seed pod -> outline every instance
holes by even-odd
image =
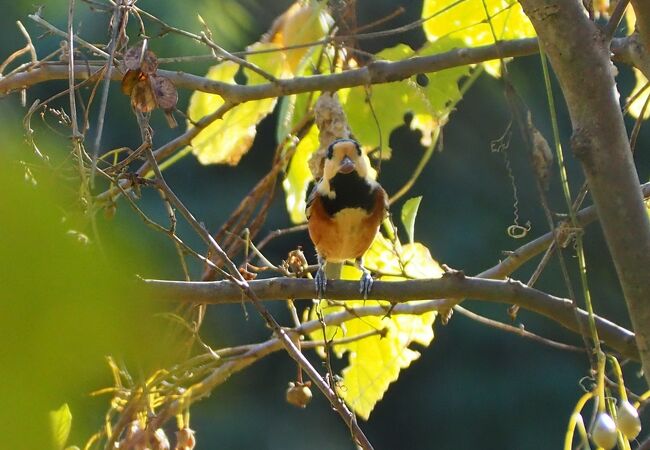
[[[615,422],[608,414],[603,412],[598,415],[593,429],[591,438],[596,445],[605,449],[606,450],[611,450],[617,444],[617,431]]]
[[[618,428],[628,439],[633,440],[638,436],[642,427],[637,409],[628,401],[622,401],[617,411],[617,424]]]
[[[150,440],[151,450],[170,450],[170,444],[168,439],[163,429],[159,427],[154,433]]]
[[[176,432],[176,441],[177,439],[175,450],[193,450],[196,444],[195,431],[187,427],[183,428]]]
[[[286,398],[287,402],[293,405],[301,408],[305,408],[310,402],[312,398],[312,392],[307,384],[297,383],[290,382],[288,388],[286,392]]]

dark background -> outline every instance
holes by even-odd
[[[579,382],[590,371],[585,355],[560,351],[475,323],[457,313],[446,327],[436,322],[434,342],[410,368],[403,371],[363,427],[376,449],[534,449],[561,448],[570,413],[583,391]],[[408,196],[423,195],[415,237],[429,247],[435,259],[473,275],[499,262],[503,251],[515,249],[527,241],[508,238],[506,229],[513,221],[513,192],[502,155],[490,152],[490,142],[502,135],[510,118],[500,81],[483,74],[457,107],[444,131],[444,151],[436,153]],[[235,376],[192,409],[192,427],[198,431],[198,448],[249,449],[349,449],[353,447],[345,426],[318,392],[307,410],[299,410],[284,402],[284,390],[295,375],[295,367],[284,353],[276,353]],[[261,123],[254,146],[237,167],[201,166],[190,154],[166,172],[168,183],[209,230],[216,230],[242,198],[269,168],[275,143],[275,114]],[[231,51],[241,50],[268,29],[274,18],[290,5],[289,1],[218,0],[214,1],[159,2],[142,0],[137,4],[178,27],[198,31],[196,16],[199,12],[215,33],[215,40]],[[125,242],[130,252],[149,255],[158,263],[141,268],[140,276],[181,279],[182,275],[173,245],[164,235],[153,233],[121,202],[112,222],[100,218],[100,231],[106,247],[117,241]],[[596,311],[624,326],[630,327],[618,283],[597,223],[588,227],[585,237],[590,286]],[[203,329],[203,339],[215,348],[264,340],[270,334],[250,307],[247,321],[239,305],[210,308]],[[552,136],[539,56],[515,60],[509,67],[513,83],[533,113],[537,126],[550,141]],[[532,221],[531,239],[547,232],[525,149],[515,135],[508,153],[517,186],[521,222]],[[381,182],[392,193],[406,181],[422,154],[418,135],[403,127],[391,134],[392,160],[383,163]],[[113,84],[104,136],[104,148],[136,147],[140,137],[126,97]],[[25,16],[35,10],[30,1],[5,3],[0,20],[0,60],[25,44],[13,23],[19,18],[36,37],[42,30]],[[418,19],[422,2],[358,1],[359,24],[367,24],[392,12],[400,2],[407,11],[384,26],[393,27]],[[560,125],[573,194],[582,186],[583,174],[569,151],[570,124],[558,88],[554,84]],[[82,36],[90,42],[106,42],[106,15],[89,13],[86,4],[79,4],[76,12]],[[528,329],[542,335],[580,345],[582,340],[542,318],[521,310],[518,320]],[[197,43],[169,35],[150,43],[159,56],[206,54]],[[77,399],[68,399],[82,425],[100,427],[106,398],[88,404],[82,391]],[[22,134],[20,119],[24,113],[16,94],[0,100],[0,116],[6,133]],[[416,30],[390,38],[361,42],[361,48],[372,53],[402,41],[416,48],[424,42],[423,32]],[[276,262],[299,244],[313,255],[306,232],[277,239],[269,248],[268,256]],[[65,135],[57,136],[40,123],[34,127],[45,151],[62,159],[68,150]],[[536,286],[556,295],[567,296],[554,258]],[[280,188],[263,233],[290,225]],[[650,167],[646,146],[650,135],[642,128],[635,157],[642,182],[648,179]],[[44,18],[65,29],[67,1],[45,1]],[[507,322],[506,306],[467,301],[464,307]],[[51,82],[30,88],[27,103],[45,98],[67,87],[65,82]],[[168,129],[157,111],[154,115],[155,144],[160,145],[180,132]],[[553,210],[564,211],[558,174],[554,165],[549,196]],[[146,210],[162,221],[165,216],[156,194],[145,194],[142,202]],[[620,93],[624,100],[634,85],[629,68],[620,67]],[[36,42],[40,57],[57,47],[60,38],[45,36]],[[194,63],[169,67],[202,75],[209,64]],[[179,231],[197,250],[204,247],[183,225]],[[631,363],[627,381],[630,387],[642,386],[636,376],[637,367]],[[571,249],[565,252],[572,269],[574,290],[580,291]],[[29,147],[12,150],[23,160],[34,161]],[[286,309],[275,304],[271,312],[288,324]],[[534,269],[534,262],[515,275],[525,282]],[[180,92],[179,109],[186,110],[189,92]],[[79,445],[86,436],[77,427],[74,435]],[[192,263],[193,276],[200,276],[201,265]],[[82,404],[95,410],[75,411],[74,404]],[[402,201],[392,209],[399,213]]]

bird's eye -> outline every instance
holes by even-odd
[[[333,146],[329,146],[328,149],[327,153],[327,157],[328,159],[332,159],[333,155]]]

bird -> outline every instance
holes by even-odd
[[[316,288],[319,298],[323,298],[327,283],[325,267],[327,263],[341,263],[353,259],[356,267],[362,271],[360,286],[360,292],[366,300],[374,283],[371,274],[363,265],[363,256],[372,243],[382,222],[388,214],[388,197],[381,185],[370,176],[370,166],[368,160],[364,157],[359,143],[352,139],[344,138],[335,140],[328,146],[324,161],[323,174],[310,193],[306,206],[306,214],[308,221],[308,231],[317,253],[319,266],[315,278]]]

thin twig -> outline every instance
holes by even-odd
[[[454,311],[471,319],[479,323],[507,332],[515,334],[534,341],[557,349],[581,353],[584,353],[584,349],[582,348],[566,344],[549,339],[528,331],[521,327],[517,327],[479,315],[459,305],[454,306]]]

